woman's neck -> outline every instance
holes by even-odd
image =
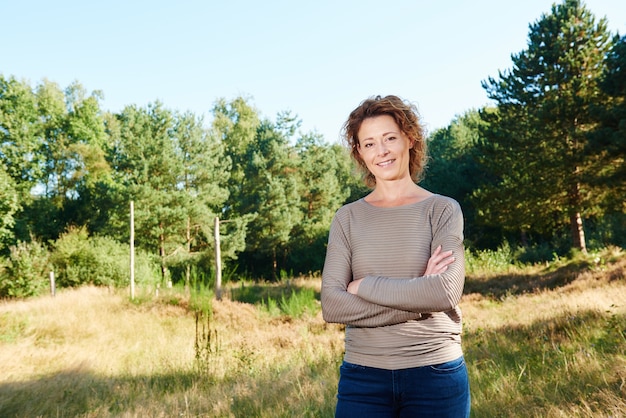
[[[364,198],[366,202],[374,206],[385,207],[402,206],[420,201],[432,196],[432,193],[412,182],[408,183],[407,182],[392,184],[394,183],[384,183],[378,184],[372,192]]]

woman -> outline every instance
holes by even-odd
[[[459,205],[453,199],[432,193],[417,185],[426,161],[426,138],[414,106],[395,96],[377,97],[363,101],[350,115],[344,126],[344,137],[350,147],[352,157],[364,172],[366,184],[373,189],[368,195],[339,209],[332,222],[323,274],[321,297],[324,320],[345,325],[345,356],[340,371],[336,417],[468,417],[470,407],[469,384],[461,346],[461,313],[458,306],[464,283],[463,216]]]

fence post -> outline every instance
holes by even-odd
[[[222,275],[221,266],[221,261],[220,238],[220,224],[219,217],[215,217],[214,226],[215,255],[215,265],[216,279],[215,292],[217,300],[221,300],[221,273]]]
[[[55,278],[54,271],[50,271],[49,276],[50,284],[50,288],[51,296],[54,297],[56,293]]]
[[[135,292],[135,288],[134,265],[134,223],[134,203],[131,199],[130,204],[130,286],[131,300],[134,300]]]

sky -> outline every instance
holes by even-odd
[[[346,116],[363,100],[374,95],[395,94],[415,104],[429,132],[445,126],[469,110],[491,104],[480,82],[512,67],[511,55],[527,49],[529,26],[551,11],[552,0],[455,0],[439,1],[411,0],[318,0],[314,1],[192,0],[163,1],[111,0],[105,2],[0,0],[0,74],[30,83],[33,88],[46,78],[64,88],[76,80],[90,93],[96,90],[103,92],[102,108],[117,113],[130,104],[144,107],[158,100],[171,110],[203,115],[210,124],[212,108],[217,99],[232,100],[242,95],[263,117],[275,121],[278,112],[289,111],[301,120],[301,133],[318,132],[329,142],[337,141]],[[606,18],[611,32],[626,35],[626,0],[586,0],[585,5],[597,19]]]

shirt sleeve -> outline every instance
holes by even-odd
[[[450,199],[440,212],[433,214],[432,225],[433,235],[431,248],[433,252],[440,244],[443,251],[452,251],[455,260],[444,273],[411,278],[401,279],[376,276],[366,276],[359,286],[358,296],[367,302],[390,308],[418,313],[440,312],[450,310],[457,306],[462,296],[465,278],[465,269],[463,239],[463,217],[461,209],[457,202]]]
[[[321,300],[323,319],[329,322],[361,327],[376,327],[403,323],[409,320],[421,318],[421,314],[407,310],[382,305],[347,292],[348,285],[352,279],[351,258],[351,253],[349,240],[341,223],[336,215],[331,225],[325,262],[322,277]]]

